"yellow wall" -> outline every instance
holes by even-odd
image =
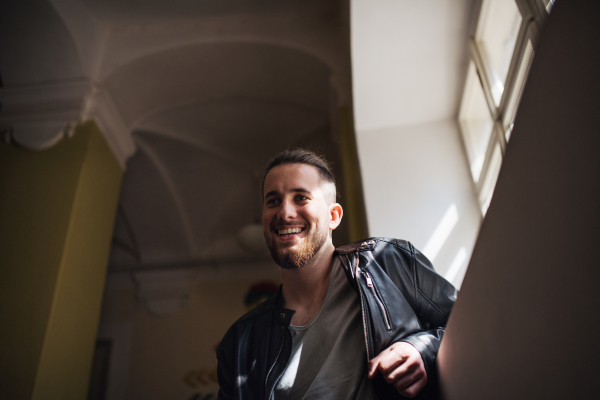
[[[64,139],[51,149],[35,152],[4,144],[0,145],[0,325],[0,341],[2,348],[0,362],[0,398],[21,399],[85,399],[87,392],[87,385],[94,345],[114,219],[123,172],[94,122],[88,122],[78,127],[72,139]]]

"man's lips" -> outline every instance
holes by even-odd
[[[291,239],[298,236],[305,229],[303,226],[293,225],[285,225],[281,226],[276,226],[273,230],[277,237],[283,239]]]

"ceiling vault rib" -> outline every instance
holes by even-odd
[[[118,71],[122,68],[161,52],[177,50],[187,50],[195,47],[205,45],[252,44],[269,46],[284,49],[293,50],[309,56],[320,62],[332,71],[339,71],[343,70],[338,61],[331,57],[322,49],[316,49],[309,45],[279,40],[274,40],[266,38],[258,38],[248,39],[240,36],[238,37],[223,37],[215,39],[205,39],[199,38],[192,42],[179,45],[164,45],[161,47],[155,47],[144,50],[138,54],[125,58],[117,64],[107,67],[98,80],[103,82],[109,79],[111,75]]]
[[[234,100],[241,101],[249,101],[253,103],[272,105],[284,105],[320,115],[327,110],[321,109],[287,99],[268,98],[245,96],[233,96],[235,97],[221,98],[218,99],[210,98],[177,103],[176,105],[171,104],[149,110],[143,116],[139,118],[131,124],[133,131],[142,125],[147,121],[164,114],[188,108],[194,106],[199,106],[207,104],[211,104],[228,103]]]
[[[189,218],[186,212],[181,198],[178,191],[168,172],[160,160],[157,154],[142,140],[138,138],[137,142],[141,149],[145,152],[150,159],[169,190],[175,204],[186,238],[190,253],[193,256],[197,256],[198,250],[193,239],[193,234],[191,226],[189,222]]]
[[[148,131],[138,131],[137,135],[134,135],[138,138],[137,142],[142,141],[141,136],[139,133],[148,134],[167,138],[184,143],[205,151],[216,156],[229,164],[238,168],[241,172],[248,173],[247,162],[240,162],[240,159],[231,155],[219,148],[205,143],[199,140],[172,133],[173,132],[163,133]]]

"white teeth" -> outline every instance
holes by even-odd
[[[287,229],[284,229],[278,230],[278,234],[281,235],[289,234],[294,233],[299,233],[301,232],[301,228],[291,228]]]

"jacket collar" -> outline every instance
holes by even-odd
[[[275,296],[275,305],[274,309],[275,313],[275,316],[279,323],[280,323],[286,327],[289,327],[291,323],[291,320],[296,311],[291,310],[284,307],[284,301],[282,293],[282,285],[280,285],[278,290]]]

